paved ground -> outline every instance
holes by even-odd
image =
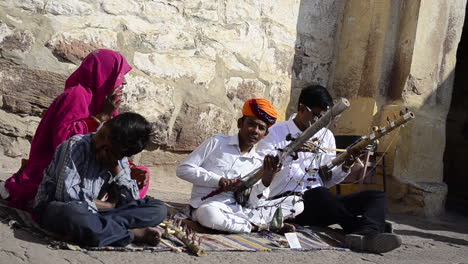
[[[403,215],[390,215],[389,220],[393,222],[397,233],[402,236],[403,244],[401,248],[382,255],[350,252],[321,251],[313,252],[297,252],[293,251],[281,252],[247,253],[249,252],[219,253],[208,252],[206,257],[197,257],[184,253],[179,254],[168,252],[161,253],[97,252],[76,252],[64,250],[49,250],[40,238],[36,238],[21,230],[13,230],[4,224],[0,224],[0,264],[7,263],[106,263],[113,264],[134,262],[143,263],[170,263],[174,264],[185,263],[321,263],[414,263],[468,263],[468,218],[452,214],[447,214],[437,219],[432,219]],[[189,196],[190,185],[171,176],[164,177],[160,175],[173,175],[172,171],[169,169],[163,173],[152,172],[157,177],[152,183],[151,195],[167,201],[186,202]],[[0,179],[8,178],[8,173],[0,173]]]

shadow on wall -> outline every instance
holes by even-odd
[[[345,1],[302,0],[299,5],[297,25],[296,28],[297,34],[295,44],[295,51],[291,73],[291,88],[290,101],[287,108],[286,115],[286,119],[297,111],[297,102],[301,89],[312,84],[318,84],[327,87],[331,74],[336,46],[335,44],[338,37],[338,28],[345,5]]]
[[[465,83],[455,85],[450,111],[446,118],[445,114],[449,107],[454,75],[451,66],[453,52],[457,47],[459,28],[458,22],[462,15],[456,1],[448,1],[447,7],[451,9],[441,15],[441,25],[424,32],[415,30],[430,22],[424,14],[437,11],[418,1],[412,2],[398,0],[392,2],[387,29],[379,33],[385,35],[385,45],[365,51],[379,57],[383,51],[382,60],[375,60],[375,65],[371,63],[367,66],[380,68],[376,83],[370,82],[370,88],[377,86],[374,93],[369,96],[370,100],[375,99],[379,112],[385,104],[399,104],[405,102],[419,107],[410,109],[415,112],[416,118],[405,129],[401,129],[393,167],[397,177],[406,178],[410,183],[406,185],[401,183],[391,192],[393,198],[409,205],[414,209],[428,208],[436,212],[444,203],[446,186],[442,182],[442,170],[449,189],[449,199],[455,195],[467,201],[466,187],[468,182],[463,166],[467,161],[464,151],[468,145],[467,139],[463,137],[464,125],[468,132],[468,121],[466,101],[468,92]],[[326,86],[331,83],[330,79],[334,70],[333,60],[337,53],[341,22],[345,6],[345,1],[308,1],[302,0],[299,7],[296,42],[291,81],[291,94],[286,116],[289,116],[297,110],[297,98],[301,89],[310,84],[320,84]],[[456,72],[468,81],[466,70],[460,64],[464,60],[459,53]],[[357,72],[358,78],[367,78],[365,70]],[[428,63],[425,56],[429,56],[435,60],[433,64]],[[442,167],[442,153],[445,145],[444,169]],[[373,34],[374,21],[370,21],[372,27],[368,34]],[[424,38],[428,39],[427,44],[420,41]],[[424,204],[433,201],[433,207]],[[433,37],[429,33],[438,34]]]
[[[449,112],[447,116],[446,131],[446,146],[444,154],[444,181],[448,186],[448,192],[446,208],[450,210],[455,210],[468,216],[468,193],[466,189],[468,185],[468,177],[466,177],[466,170],[463,165],[467,163],[468,159],[466,153],[468,146],[468,73],[468,19],[465,18],[463,30],[457,53],[457,62],[455,68],[455,78],[453,88],[452,98]],[[468,7],[464,10],[468,11]]]

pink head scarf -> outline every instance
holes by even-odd
[[[33,199],[42,180],[44,170],[52,160],[55,149],[58,145],[76,134],[85,134],[90,132],[84,120],[101,112],[102,106],[107,95],[122,84],[124,77],[132,68],[121,54],[112,50],[100,49],[89,54],[75,72],[66,80],[64,92],[56,98],[44,114],[34,136],[31,146],[28,165],[22,173],[15,174],[7,180],[5,186],[10,194],[9,205],[19,208],[28,208],[27,203]]]
[[[103,49],[98,49],[89,54],[83,61],[79,68],[68,78],[65,84],[65,91],[80,86],[86,90],[87,99],[91,99],[89,106],[90,115],[95,115],[99,113],[106,96],[117,87],[121,85],[124,79],[124,75],[129,72],[132,68],[127,62],[125,58],[119,53],[111,50]]]

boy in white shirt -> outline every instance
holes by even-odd
[[[221,231],[236,233],[251,232],[270,222],[278,206],[273,206],[275,201],[266,202],[262,197],[268,197],[268,186],[278,170],[278,159],[270,155],[266,155],[264,160],[255,152],[254,145],[268,134],[268,127],[275,123],[278,113],[269,100],[259,98],[246,101],[242,111],[243,115],[238,121],[239,133],[233,136],[221,135],[215,135],[205,141],[186,158],[179,166],[176,173],[178,177],[193,183],[190,205],[191,209],[191,218],[206,227]],[[247,207],[242,206],[236,202],[233,191],[237,188],[240,178],[263,165],[264,170],[262,180],[253,186]],[[285,203],[284,217],[294,216],[302,212],[302,203],[290,207],[290,203]],[[221,187],[224,192],[204,200],[201,199]],[[299,198],[291,196],[290,200]],[[296,214],[291,213],[293,207]]]
[[[325,153],[298,152],[298,158],[289,164],[283,164],[284,168],[276,174],[270,186],[269,199],[277,199],[294,195],[301,195],[304,201],[304,212],[295,218],[295,222],[302,225],[321,226],[328,226],[334,224],[339,224],[347,234],[355,234],[347,236],[348,246],[353,249],[362,250],[377,253],[382,253],[395,249],[401,245],[400,237],[392,233],[387,233],[385,221],[386,198],[384,192],[373,190],[365,191],[354,194],[342,196],[334,196],[328,188],[341,182],[349,173],[350,169],[354,164],[354,158],[347,159],[342,165],[329,170],[325,167],[336,155],[334,151],[325,151]],[[332,99],[325,87],[314,85],[304,88],[301,92],[298,105],[298,113],[290,120],[276,124],[269,129],[269,133],[257,146],[258,153],[263,157],[275,153],[276,149],[284,147],[290,143],[287,139],[288,133],[294,138],[305,130],[316,120],[321,117],[321,113],[325,111],[332,106]],[[323,128],[311,138],[317,139],[321,147],[335,150],[335,140],[331,130]],[[318,170],[312,171],[306,168],[313,168]]]

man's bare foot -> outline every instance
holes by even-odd
[[[251,232],[258,232],[265,231],[269,230],[269,226],[268,224],[264,224],[256,225],[252,224]]]
[[[280,234],[282,234],[292,232],[296,232],[296,229],[294,225],[293,224],[285,223],[284,223],[282,227],[279,229],[274,229],[269,226],[269,224],[262,224],[257,226],[257,225],[252,224],[252,228],[251,232],[270,231]]]
[[[133,229],[129,229],[129,231],[133,233],[135,237],[135,242],[140,243],[144,243],[153,246],[157,246],[160,242],[161,238],[161,234],[159,230],[157,228],[151,227],[146,227],[148,228]]]
[[[284,223],[283,227],[278,231],[283,234],[285,233],[296,232],[296,229],[294,225],[289,223]]]
[[[282,227],[279,229],[271,229],[270,227],[270,231],[283,235],[286,233],[295,232],[296,232],[296,229],[294,225],[289,223],[284,223]]]

